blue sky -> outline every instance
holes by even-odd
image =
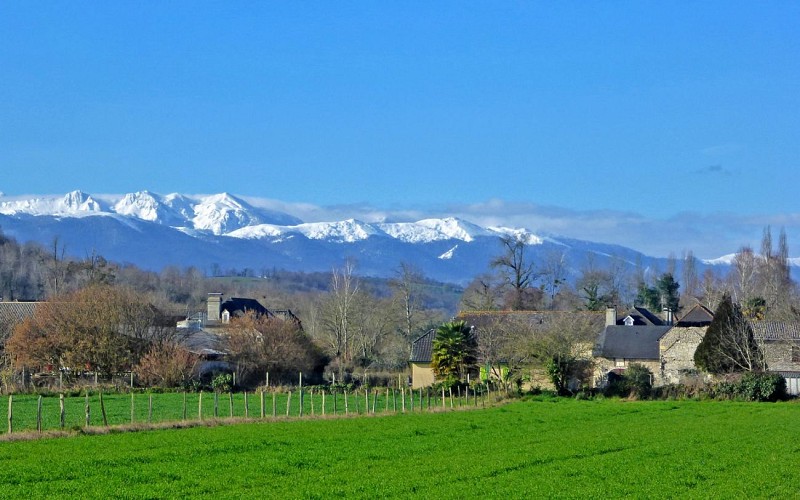
[[[119,193],[138,191],[201,193],[223,192],[321,207],[316,213],[384,216],[457,214],[481,222],[513,224],[569,236],[619,243],[658,255],[690,249],[707,258],[734,251],[742,244],[757,244],[764,224],[788,229],[790,248],[800,244],[800,211],[796,207],[800,169],[800,4],[785,2],[302,2],[34,2],[7,0],[0,7],[0,190],[9,196],[68,192]]]

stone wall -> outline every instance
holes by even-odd
[[[676,384],[681,382],[686,375],[696,371],[694,360],[695,351],[705,335],[707,327],[673,327],[659,340],[659,348],[661,359],[656,385]]]

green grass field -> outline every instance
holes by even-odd
[[[486,409],[354,418],[289,420],[226,426],[150,431],[0,443],[0,489],[5,497],[127,497],[131,498],[208,497],[328,498],[333,497],[432,497],[455,498],[494,497],[526,498],[547,497],[592,498],[602,497],[800,498],[800,439],[794,429],[800,418],[800,404],[790,403],[580,401],[540,398]]]
[[[227,394],[200,393],[159,393],[151,394],[134,393],[133,398],[128,394],[104,394],[103,399],[107,422],[110,426],[134,423],[158,423],[200,419],[201,411],[203,420],[218,418],[243,417],[259,418],[261,414],[261,398],[259,393],[248,393],[246,403],[244,393]],[[403,394],[398,391],[386,393],[386,388],[369,392],[369,402],[363,391],[347,394],[347,404],[343,393],[327,394],[324,401],[325,415],[366,414],[369,407],[369,413],[403,412]],[[13,397],[13,413],[12,424],[14,432],[37,430],[38,395],[18,395]],[[300,399],[296,389],[291,396],[286,392],[264,394],[264,414],[268,417],[276,416],[281,417],[289,416],[296,417],[300,415]],[[65,417],[64,428],[68,430],[84,427],[86,423],[86,397],[74,396],[65,398]],[[61,428],[59,396],[42,397],[42,430],[57,430]],[[405,411],[410,412],[428,411],[428,404],[437,409],[442,407],[441,394],[429,398],[424,395],[421,409],[418,391],[412,397],[408,391],[405,395]],[[323,412],[323,399],[321,393],[305,390],[303,398],[303,416],[321,416]],[[90,426],[103,426],[102,410],[99,393],[90,393],[89,402]],[[471,393],[469,402],[462,393],[462,399],[454,396],[452,404],[455,409],[466,405],[474,406],[476,402]],[[7,396],[0,399],[0,408],[7,409]],[[0,424],[0,434],[6,434],[9,427]],[[445,396],[445,407],[450,409],[450,397]],[[486,404],[483,398],[477,404]]]

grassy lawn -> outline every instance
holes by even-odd
[[[455,498],[494,497],[718,497],[797,498],[800,494],[800,439],[793,430],[800,419],[800,404],[790,403],[573,401],[541,398],[483,410],[334,419],[300,420],[0,443],[0,489],[5,497],[117,497],[146,498],[169,497],[277,497],[300,498],[359,497],[432,497]]]

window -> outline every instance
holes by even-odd
[[[796,363],[800,363],[800,346],[796,345],[792,345],[791,348],[791,361]]]
[[[615,367],[620,368],[624,368],[625,366],[625,359],[623,358],[616,358],[615,361]]]

